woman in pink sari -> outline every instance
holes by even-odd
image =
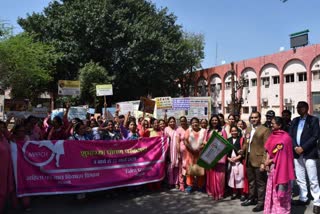
[[[0,213],[4,213],[5,212],[5,208],[10,204],[14,207],[16,206],[17,200],[16,202],[15,192],[14,181],[13,172],[13,168],[10,149],[10,144],[8,143],[9,135],[10,135],[6,127],[6,123],[2,121],[0,121]]]
[[[276,117],[272,119],[271,124],[273,132],[269,137],[265,144],[265,148],[267,152],[267,158],[265,162],[265,167],[269,172],[267,184],[265,200],[264,207],[264,214],[291,214],[291,181],[295,179],[293,160],[293,149],[292,140],[288,133],[282,130],[283,126],[283,119],[280,117]]]
[[[178,142],[179,146],[178,156],[179,160],[179,182],[180,188],[178,188],[182,191],[186,190],[185,189],[184,177],[186,174],[185,165],[186,167],[186,148],[184,144],[184,139],[185,133],[188,128],[188,124],[187,119],[185,116],[181,116],[179,120],[180,122],[180,126],[177,128],[176,133],[176,141]]]
[[[176,128],[177,130],[176,123],[176,119],[173,117],[169,117],[168,122],[168,126],[165,128],[164,133],[165,136],[170,138],[169,150],[170,158],[170,162],[168,165],[168,182],[171,187],[176,187],[174,188],[179,189],[179,165],[178,152],[178,148],[179,144],[176,140]]]
[[[215,167],[211,169],[206,171],[206,179],[207,177],[206,184],[206,188],[207,194],[213,198],[215,200],[219,200],[223,198],[225,190],[225,184],[226,180],[225,178],[226,172],[227,156],[224,156],[216,165]],[[209,128],[207,136],[207,142],[209,140],[213,132],[217,132],[220,135],[226,139],[227,139],[227,135],[225,131],[221,128],[220,123],[221,125],[218,115],[213,115],[209,121]]]

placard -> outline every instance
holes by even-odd
[[[157,97],[156,99],[155,97],[156,104],[156,108],[159,109],[172,109],[172,98],[170,97]]]
[[[231,144],[216,132],[213,132],[205,147],[204,148],[201,153],[198,161],[197,164],[202,167],[206,169],[210,169],[214,167],[222,157],[229,152],[235,147]]]
[[[61,95],[80,95],[80,81],[61,80],[60,80],[58,82],[58,94]]]
[[[108,96],[113,95],[113,89],[112,84],[107,84],[103,85],[96,85],[96,95],[99,96]]]
[[[133,113],[135,109],[134,110],[134,106],[133,103],[129,102],[119,102],[121,103],[117,103],[117,107],[119,110],[119,115],[125,115],[129,112]]]
[[[140,102],[138,110],[142,112],[153,114],[154,112],[155,105],[155,101],[149,99],[144,97],[141,97],[140,100]]]
[[[86,119],[87,111],[87,109],[83,107],[70,107],[68,114],[68,119],[69,121],[75,118],[80,118],[78,119],[84,120]]]

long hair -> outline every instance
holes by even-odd
[[[212,119],[215,118],[218,120],[217,129],[219,132],[222,130],[221,123],[218,115],[217,114],[213,114],[210,119],[209,122],[209,130],[213,130],[214,128],[211,123]]]

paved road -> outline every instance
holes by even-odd
[[[216,214],[221,213],[226,214],[231,213],[238,214],[251,213],[253,206],[247,207],[242,207],[239,200],[230,200],[230,198],[226,198],[220,201],[214,201],[204,193],[196,192],[189,195],[184,192],[169,190],[158,192],[135,191],[131,192],[118,190],[114,190],[108,191],[94,193],[90,193],[85,201],[78,201],[74,199],[74,195],[52,196],[44,196],[32,198],[32,214],[87,214],[116,214],[123,213],[140,214],[144,213],[153,214],[167,214],[184,213],[189,214],[193,213],[200,214]],[[312,204],[307,207],[293,207],[292,214],[312,214]]]

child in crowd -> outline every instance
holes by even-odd
[[[239,151],[241,147],[241,144],[243,140],[243,138],[239,136],[238,128],[234,125],[230,127],[230,132],[231,136],[228,140],[234,147],[234,148],[228,155],[229,166],[230,166],[228,186],[232,188],[233,188],[233,194],[231,197],[232,201],[233,200],[237,198],[240,198],[241,194],[243,193],[242,190],[244,186],[244,171],[242,161],[242,156],[236,151]]]

